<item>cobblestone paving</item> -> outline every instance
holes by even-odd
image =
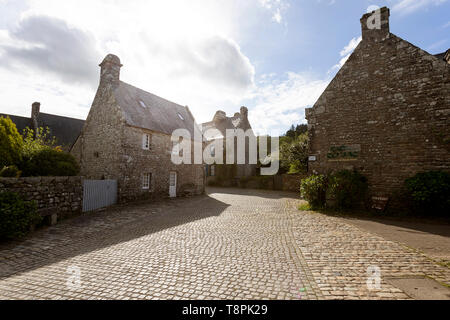
[[[363,231],[338,219],[317,214],[303,213],[296,210],[292,194],[272,192],[226,189],[211,189],[210,195],[186,199],[167,200],[157,203],[142,203],[118,207],[65,221],[55,226],[37,231],[22,242],[8,243],[0,246],[0,298],[5,299],[338,299],[351,298],[402,299],[409,298],[401,291],[384,282],[385,277],[405,275],[427,275],[449,284],[450,270],[435,264],[426,257],[403,246]],[[379,265],[383,279],[380,290],[368,291],[366,268],[371,265]],[[80,271],[80,283],[74,276]]]

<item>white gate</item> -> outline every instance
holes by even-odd
[[[175,198],[176,197],[177,181],[177,173],[175,172],[170,172],[170,176],[169,191],[169,195],[171,198]]]
[[[87,212],[91,211],[112,205],[117,203],[117,180],[84,180],[83,187],[83,212]]]

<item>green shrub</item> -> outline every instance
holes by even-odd
[[[415,211],[419,211],[423,212],[430,211],[434,214],[445,214],[449,215],[450,211],[450,174],[442,171],[431,171],[427,172],[419,173],[413,177],[405,180],[405,185],[408,198],[411,199],[414,206]]]
[[[0,116],[0,168],[3,168],[4,166],[15,165],[20,162],[23,144],[23,139],[17,130],[16,126],[9,117],[5,118]]]
[[[312,208],[320,208],[325,206],[326,197],[327,181],[327,177],[324,175],[311,175],[301,181],[301,196],[310,204]]]
[[[356,171],[342,170],[329,177],[327,194],[327,198],[334,201],[334,205],[336,208],[345,209],[355,208],[363,202],[367,193],[368,187],[367,178]]]
[[[9,239],[24,237],[30,230],[31,226],[39,223],[42,219],[37,212],[37,204],[33,201],[24,201],[18,194],[9,192],[0,193],[0,238]]]
[[[76,159],[72,155],[50,148],[45,148],[30,156],[24,159],[22,166],[23,176],[74,176],[78,174],[80,169]]]
[[[21,173],[21,172],[16,166],[12,165],[11,166],[7,166],[3,167],[0,171],[0,177],[11,177],[16,178],[20,177]]]

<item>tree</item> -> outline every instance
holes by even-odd
[[[296,126],[292,125],[290,129],[286,133],[286,134],[280,137],[280,173],[295,173],[306,172],[307,168],[308,158],[309,142],[307,130],[307,125],[301,124]]]
[[[23,146],[23,140],[16,127],[16,126],[9,117],[5,118],[0,116],[0,169],[5,166],[16,165],[20,162],[21,158],[21,154]]]

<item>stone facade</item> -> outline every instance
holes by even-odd
[[[171,160],[172,144],[171,139],[171,129],[180,128],[187,122],[185,126],[195,131],[195,121],[187,108],[172,103],[124,83],[119,80],[121,64],[119,58],[109,54],[102,63],[100,84],[90,111],[80,136],[70,152],[79,160],[81,167],[81,174],[87,179],[110,179],[118,181],[119,202],[131,200],[169,196],[169,180],[171,172],[177,172],[176,192],[178,196],[204,193],[204,174],[202,165],[191,165],[187,164],[177,165],[173,164]],[[148,175],[149,188],[144,187],[143,180]],[[143,148],[143,139],[148,139],[148,145]],[[160,121],[156,121],[154,117],[161,117]]]
[[[226,136],[227,130],[232,130],[241,129],[245,132],[251,135],[252,138],[256,138],[252,131],[252,129],[248,117],[248,109],[245,107],[241,107],[240,112],[236,112],[233,117],[228,117],[224,111],[217,111],[212,121],[202,124],[202,130],[205,142],[205,146],[209,151],[215,140],[216,141],[223,145],[223,150],[226,151]],[[237,158],[238,152],[238,145],[237,138],[235,138],[234,149],[234,164],[236,164],[235,175],[236,176],[228,178],[238,178],[255,176],[257,172],[257,164],[249,164],[249,138],[246,136],[245,147],[245,164],[238,164]],[[207,165],[206,170],[208,176],[211,176],[211,165]],[[226,155],[222,161],[226,162]]]
[[[39,212],[42,216],[53,215],[57,214],[60,217],[81,213],[83,189],[82,186],[82,177],[31,177],[27,178],[0,178],[0,193],[6,191],[19,193],[25,200],[36,200]]]
[[[371,30],[367,28],[367,20],[372,14],[364,15],[361,20],[363,32],[362,41],[313,107],[305,112],[309,124],[310,145],[310,156],[309,168],[310,172],[326,173],[341,169],[355,169],[368,177],[371,195],[387,196],[391,197],[401,190],[405,179],[421,171],[432,170],[450,171],[450,64],[439,56],[434,56],[389,32],[389,9],[381,8],[381,29]]]

